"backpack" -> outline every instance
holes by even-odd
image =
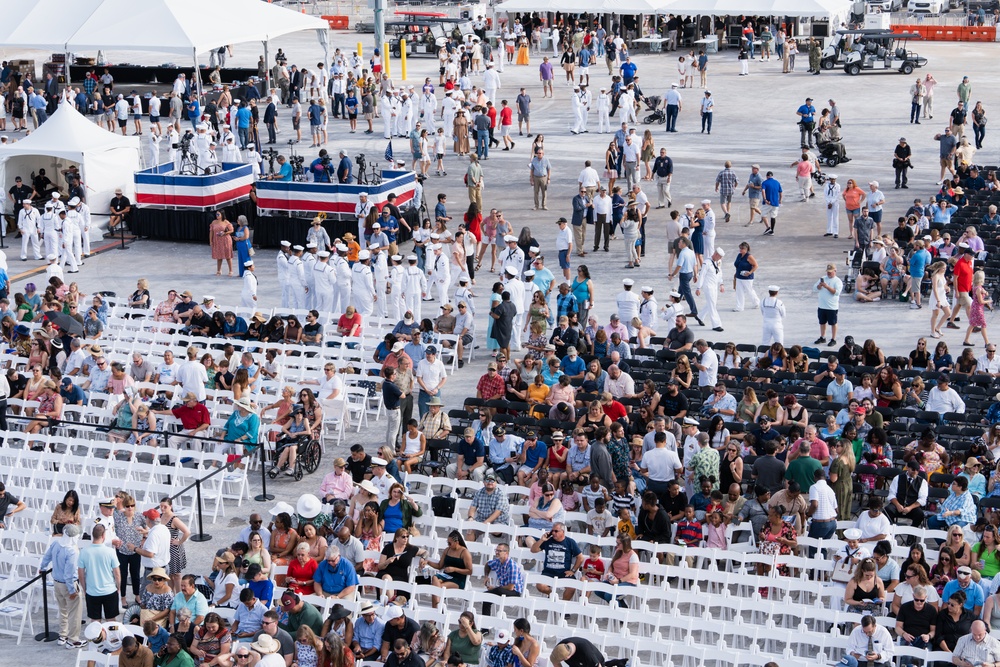
[[[448,495],[438,495],[431,498],[431,508],[434,516],[445,518],[454,518],[456,507],[456,499]]]

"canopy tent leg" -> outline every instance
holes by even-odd
[[[265,81],[265,90],[261,97],[266,97],[270,95],[271,87],[271,78],[270,74],[271,70],[269,62],[269,40],[263,40],[263,50],[265,69],[264,79]]]
[[[193,58],[194,72],[196,87],[196,93],[199,104],[203,103],[203,90],[197,54],[197,50],[193,48],[192,52]]]

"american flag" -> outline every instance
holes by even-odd
[[[384,153],[384,159],[388,162],[393,162],[393,152],[391,140],[388,143]]]

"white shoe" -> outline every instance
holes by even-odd
[[[294,472],[292,469],[288,469],[284,471],[284,474],[287,476],[294,476]]]

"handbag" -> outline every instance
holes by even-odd
[[[831,581],[838,583],[842,583],[846,584],[852,577],[853,573],[853,569],[851,561],[853,555],[857,553],[857,550],[853,553],[848,552],[843,560],[837,561],[831,576]]]
[[[248,255],[252,257],[255,256],[255,251],[253,247],[251,246],[248,250]]]

